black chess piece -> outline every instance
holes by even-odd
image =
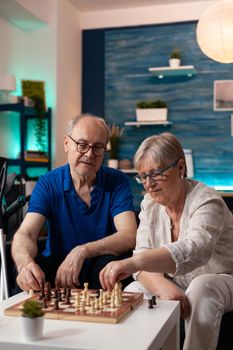
[[[156,296],[152,296],[152,304],[155,305],[156,305]]]
[[[54,310],[59,310],[59,303],[58,299],[55,299],[54,302]]]
[[[43,278],[41,281],[41,297],[44,298],[45,296],[45,282]]]
[[[66,298],[66,304],[69,305],[71,304],[70,299],[70,297],[69,293],[67,293]]]
[[[151,309],[153,308],[153,303],[152,299],[148,299],[148,308]]]
[[[45,297],[43,300],[43,304],[42,305],[45,310],[47,307],[47,300]]]

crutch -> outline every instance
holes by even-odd
[[[1,264],[1,268],[0,289],[0,301],[1,301],[9,297],[8,286],[7,275],[6,254],[6,245],[5,236],[3,230],[3,221],[2,202],[4,189],[6,181],[7,171],[7,159],[2,157],[0,157],[0,248]]]

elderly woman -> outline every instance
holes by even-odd
[[[184,152],[178,140],[170,132],[146,138],[141,144],[135,156],[135,166],[138,172],[137,181],[142,184],[147,192],[141,204],[140,223],[137,233],[137,242],[133,257],[128,259],[110,263],[100,272],[100,280],[103,288],[111,289],[115,282],[133,273],[136,281],[127,287],[127,291],[142,291],[146,296],[155,295],[161,299],[172,300],[179,300],[181,304],[181,314],[185,320],[186,335],[183,349],[190,350],[204,350],[216,348],[222,314],[233,309],[233,216],[218,193],[204,184],[195,180],[187,179],[187,171]]]

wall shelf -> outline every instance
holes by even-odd
[[[137,172],[137,170],[135,169],[122,169],[120,168],[118,169],[125,173],[132,174],[136,174]]]
[[[169,67],[151,67],[147,69],[154,75],[161,79],[167,76],[182,76],[187,75],[185,76],[191,77],[197,74],[196,70],[195,70],[194,66],[190,65],[192,66],[187,66]]]
[[[131,122],[125,122],[124,124],[127,126],[134,126],[138,127],[142,126],[159,125],[167,126],[168,125],[172,125],[173,123],[169,121],[158,121],[148,122],[144,121],[146,122],[140,122],[135,121]]]

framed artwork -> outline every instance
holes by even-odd
[[[41,112],[45,112],[47,108],[46,107],[45,88],[45,82],[43,81],[23,80],[21,81],[22,87],[22,95],[25,97],[27,97],[33,100],[36,106],[39,108]]]
[[[218,80],[214,81],[214,98],[213,105],[214,111],[224,111],[233,110],[233,80]]]

